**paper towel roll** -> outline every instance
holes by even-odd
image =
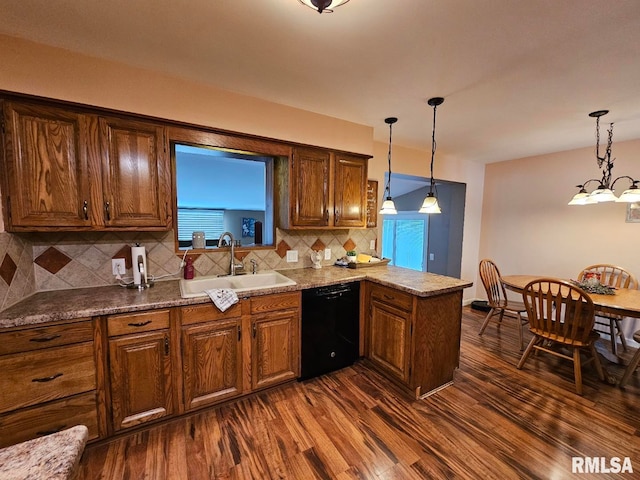
[[[146,254],[145,247],[137,245],[131,248],[132,255],[133,279],[135,285],[140,285],[147,282],[147,271]],[[140,256],[142,259],[142,268],[140,268],[138,259]]]

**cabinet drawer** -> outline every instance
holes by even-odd
[[[4,412],[96,389],[95,367],[93,347],[92,341],[80,344],[36,351],[28,353],[8,355],[0,358],[0,370],[2,377],[2,389],[0,389],[0,412]]]
[[[69,344],[91,341],[93,337],[93,328],[91,320],[88,318],[77,322],[66,324],[46,326],[8,332],[0,334],[0,355],[29,351]]]
[[[52,402],[39,406],[23,409],[0,416],[0,430],[2,434],[0,438],[0,448],[1,448],[52,433],[81,424],[87,426],[89,433],[89,440],[98,438],[98,430],[95,393],[91,392]]]
[[[159,310],[132,314],[116,315],[108,317],[108,336],[112,337],[121,335],[132,334],[169,328],[169,310]]]
[[[241,316],[242,304],[242,300],[227,309],[226,311],[222,312],[213,304],[198,305],[182,307],[181,309],[182,325],[187,325],[223,319],[235,318]]]
[[[251,314],[262,313],[300,307],[300,292],[292,292],[294,293],[276,294],[254,297],[250,298],[251,304]]]
[[[385,304],[393,306],[406,311],[411,311],[413,303],[413,295],[391,288],[379,285],[372,285],[370,290],[371,300],[377,300]]]

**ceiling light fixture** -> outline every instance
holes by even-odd
[[[425,198],[421,208],[419,209],[419,213],[436,214],[442,213],[438,204],[437,195],[437,188],[436,188],[433,174],[434,160],[436,148],[435,134],[436,122],[436,114],[437,106],[441,105],[444,101],[444,98],[440,97],[429,98],[427,103],[433,107],[433,118],[432,141],[432,147],[430,169],[430,188],[429,192]]]
[[[299,2],[315,10],[319,13],[327,12],[328,13],[332,13],[334,8],[336,8],[348,2],[350,0],[299,0]]]
[[[607,110],[599,110],[589,114],[589,116],[596,119],[596,156],[598,167],[602,169],[602,179],[590,179],[577,186],[580,190],[571,200],[567,205],[582,205],[615,201],[620,202],[631,203],[640,201],[640,189],[638,186],[639,180],[635,180],[629,176],[621,176],[612,181],[611,179],[614,159],[611,158],[611,152],[613,132],[613,123],[611,123],[608,132],[607,146],[603,156],[600,156],[599,149],[600,140],[599,121],[601,117],[610,112]],[[619,198],[614,195],[614,185],[621,179],[628,179],[631,183],[630,187],[621,194]],[[587,192],[586,187],[590,182],[599,182],[597,189],[590,193]]]
[[[384,120],[389,126],[389,139],[388,162],[388,172],[387,181],[384,193],[386,196],[379,214],[397,214],[396,208],[390,192],[391,170],[391,157],[392,135],[392,125],[397,122],[398,119],[395,117],[389,117]]]

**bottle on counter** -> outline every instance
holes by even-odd
[[[186,264],[184,267],[183,275],[184,273],[184,279],[193,279],[195,275],[195,271],[192,258],[187,256],[186,260]]]

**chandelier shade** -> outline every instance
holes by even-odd
[[[430,168],[430,187],[429,192],[425,198],[421,207],[418,213],[437,214],[441,213],[441,210],[438,204],[437,195],[437,190],[434,179],[434,161],[436,149],[435,133],[436,125],[436,108],[444,102],[444,97],[433,97],[426,102],[433,108],[432,146]]]
[[[613,132],[613,123],[610,124],[606,149],[602,157],[600,154],[600,139],[599,122],[601,117],[610,112],[607,110],[599,110],[589,114],[589,116],[596,119],[596,158],[599,169],[601,167],[602,177],[599,179],[590,179],[577,186],[580,190],[571,200],[567,205],[582,205],[611,202],[620,202],[631,203],[640,201],[640,190],[638,186],[639,181],[625,175],[612,180],[613,160],[611,155]],[[631,181],[630,187],[621,194],[619,198],[615,196],[615,184],[622,179]],[[598,182],[598,187],[590,193],[586,189],[587,185],[594,182]]]
[[[347,3],[350,0],[299,0],[299,2],[315,10],[320,14],[324,12],[332,13],[334,8],[338,8],[337,7]]]

